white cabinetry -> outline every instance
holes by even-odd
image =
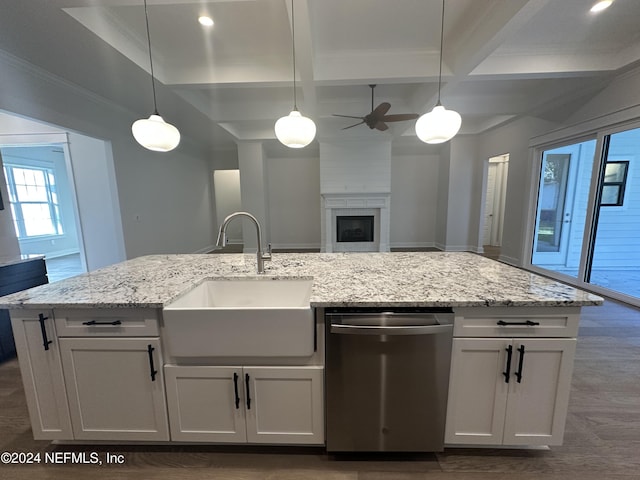
[[[456,317],[457,326],[454,335],[445,439],[446,444],[525,445],[558,445],[562,443],[568,404],[579,315],[575,309],[557,309],[561,313],[550,312],[546,315],[518,315],[519,309],[495,309],[492,317],[472,309]]]
[[[255,366],[186,366],[166,365],[165,370],[169,414],[172,441],[182,441],[320,445],[324,443],[323,366],[281,366],[277,367]]]
[[[133,336],[157,332],[157,326],[143,318],[154,314],[143,311],[113,312],[82,312],[62,312],[56,316],[56,323],[66,334],[83,336],[64,337],[59,339],[60,348],[74,436],[78,440],[169,440],[162,367],[163,363],[159,336]]]
[[[59,348],[52,311],[16,310],[11,312],[12,326],[19,359],[21,374],[23,381],[33,434],[36,440],[72,439],[72,430],[61,364]]]

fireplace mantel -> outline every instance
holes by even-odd
[[[347,251],[375,251],[384,252],[389,251],[389,240],[390,232],[389,228],[390,194],[386,192],[368,193],[321,193],[323,211],[322,234],[322,251],[326,252]],[[348,244],[338,244],[336,237],[336,216],[353,216],[374,215],[374,242],[355,242]]]

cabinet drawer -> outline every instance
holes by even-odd
[[[454,337],[528,337],[565,338],[577,337],[579,322],[579,308],[524,308],[514,307],[512,308],[464,309],[456,310],[454,325]]]
[[[55,310],[55,320],[58,336],[64,337],[123,336],[131,337],[136,336],[159,336],[157,309],[79,309],[77,310]]]

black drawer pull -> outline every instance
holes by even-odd
[[[525,349],[524,345],[521,345],[518,350],[520,354],[519,361],[518,370],[515,374],[518,383],[521,383],[522,379],[523,367],[523,363],[525,351]]]
[[[512,359],[513,349],[512,345],[510,345],[505,349],[507,352],[506,371],[502,373],[505,377],[505,383],[509,383],[510,375],[511,363]]]
[[[155,368],[154,364],[153,355],[154,348],[150,343],[148,346],[148,352],[150,371],[151,380],[155,382],[155,377],[158,372]]]
[[[91,326],[100,325],[104,325],[113,326],[120,325],[123,323],[119,320],[112,321],[110,322],[107,321],[103,322],[99,322],[95,320],[91,320],[81,323],[84,325]]]
[[[249,374],[245,374],[246,392],[246,400],[247,410],[250,410],[251,406],[250,389],[250,378]]]
[[[42,314],[39,314],[39,320],[41,331],[43,343],[44,350],[49,350],[49,345],[53,342],[50,340],[48,340],[48,338],[46,330],[44,323],[44,321],[48,319],[48,317],[46,317]]]
[[[238,374],[234,372],[233,378],[234,384],[235,404],[236,409],[240,409],[240,401],[238,389],[238,378],[239,378]]]
[[[502,320],[497,321],[497,325],[502,326],[516,325],[517,326],[537,326],[541,323],[528,320],[524,322],[506,322]]]

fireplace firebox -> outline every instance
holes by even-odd
[[[365,216],[336,216],[336,226],[337,242],[374,242],[374,215],[367,215]]]

